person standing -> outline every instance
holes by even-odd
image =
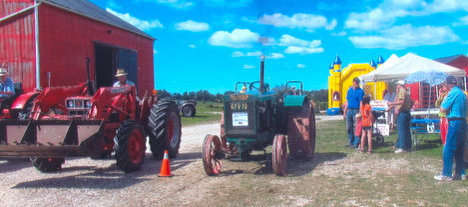
[[[439,111],[438,115],[440,118],[440,133],[442,144],[445,145],[446,138],[447,134],[448,125],[448,121],[446,117],[446,112]],[[445,84],[442,84],[442,86],[440,90],[439,91],[439,97],[435,103],[436,107],[440,107],[446,97],[448,92],[447,88]]]
[[[373,120],[374,118],[372,113],[372,109],[370,105],[370,97],[365,95],[362,101],[362,107],[361,111],[362,115],[362,133],[360,149],[361,152],[364,152],[364,148],[367,137],[368,143],[368,154],[372,154],[372,126]]]
[[[395,153],[400,153],[410,151],[412,143],[410,131],[410,126],[411,116],[410,111],[412,107],[412,102],[404,87],[405,81],[401,80],[397,82],[397,95],[395,101],[388,104],[390,107],[386,111],[390,110],[394,107],[396,107],[396,113],[398,113],[397,118],[397,123],[398,137],[397,148]]]
[[[439,110],[447,113],[447,118],[449,122],[446,143],[443,149],[443,165],[442,174],[434,176],[434,179],[441,181],[446,180],[455,180],[460,179],[465,170],[464,157],[464,146],[466,131],[467,97],[461,89],[457,87],[456,77],[450,76],[446,78],[446,86],[449,91]],[[452,177],[452,164],[454,158],[456,164],[455,168],[455,173]]]
[[[346,101],[344,105],[344,110],[343,117],[346,121],[347,132],[349,144],[349,146],[354,148],[358,148],[360,141],[360,137],[356,136],[355,137],[354,129],[354,125],[356,122],[355,117],[357,113],[359,113],[360,108],[362,104],[362,100],[364,95],[364,91],[359,86],[360,80],[356,76],[353,80],[353,86],[348,89],[347,94]]]

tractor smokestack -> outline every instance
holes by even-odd
[[[90,64],[91,60],[88,56],[86,59],[87,63],[87,91],[88,95],[92,96],[93,94],[94,96],[93,84],[90,77]]]
[[[262,55],[261,58],[260,73],[260,89],[259,87],[260,93],[263,93],[264,89],[264,62],[265,56]]]

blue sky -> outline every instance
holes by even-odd
[[[468,55],[468,0],[363,0],[359,1],[351,0],[168,0],[92,0],[92,2],[143,30],[157,39],[154,45],[155,88],[178,92],[205,90],[215,93],[233,90],[236,81],[255,81],[259,79],[260,54],[266,56],[266,80],[272,86],[283,84],[290,79],[303,81],[305,90],[328,88],[328,67],[338,54],[343,62],[343,67],[351,63],[367,63],[372,59],[376,60],[380,54],[386,59],[393,53],[399,56],[412,52],[431,59],[459,54]]]

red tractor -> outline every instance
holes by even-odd
[[[154,92],[149,96],[147,91],[141,100],[137,100],[135,86],[117,87],[104,87],[99,89],[94,93],[90,84],[83,83],[77,86],[47,88],[38,94],[34,93],[23,94],[15,100],[12,107],[0,121],[0,157],[29,157],[36,168],[41,171],[52,171],[61,169],[65,157],[79,157],[88,156],[94,158],[108,157],[114,151],[118,168],[125,172],[131,172],[139,169],[144,160],[146,148],[146,138],[148,134],[153,158],[162,159],[164,150],[167,149],[171,158],[177,155],[181,140],[181,120],[177,105],[174,101],[166,100],[159,100]],[[31,110],[25,105],[29,104],[33,106]]]

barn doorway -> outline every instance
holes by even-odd
[[[123,48],[102,43],[95,43],[95,76],[96,84],[95,84],[97,88],[104,87],[109,87],[113,85],[117,80],[114,76],[118,68],[124,69],[128,74],[127,79],[135,83],[138,89],[137,64],[137,52],[134,50]]]

